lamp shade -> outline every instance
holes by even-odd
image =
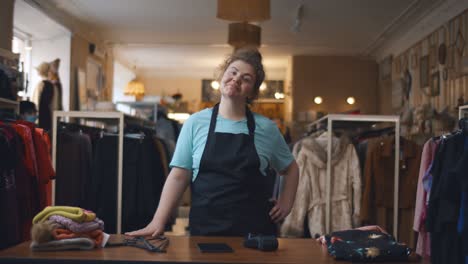
[[[256,48],[260,47],[261,41],[261,28],[258,26],[244,22],[240,23],[229,23],[228,43],[236,49],[244,47],[256,47]]]
[[[236,21],[240,22],[247,21],[262,21],[270,19],[270,0],[218,0],[217,5],[217,18],[230,21]]]
[[[124,94],[127,95],[132,95],[139,99],[144,96],[145,92],[145,89],[144,84],[136,79],[134,79],[128,83],[124,90]]]

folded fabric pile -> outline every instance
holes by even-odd
[[[348,230],[335,232],[325,236],[326,243],[329,254],[338,260],[343,260],[365,262],[398,261],[413,261],[413,252],[406,244],[398,243],[391,235],[377,231],[355,230]]]
[[[95,213],[78,207],[60,206],[49,206],[35,216],[33,220],[33,225],[31,231],[32,242],[30,246],[32,250],[39,251],[51,251],[75,249],[86,250],[103,247],[110,236],[103,232],[104,228],[104,222],[96,217]]]

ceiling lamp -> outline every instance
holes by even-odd
[[[270,0],[218,0],[217,5],[217,18],[230,21],[262,21],[270,19]]]
[[[353,105],[355,102],[355,98],[353,97],[348,97],[346,100],[348,104]]]
[[[253,47],[257,48],[260,47],[261,41],[261,27],[245,22],[239,22],[237,23],[229,23],[228,43],[236,49],[244,47]]]
[[[320,104],[323,102],[323,98],[319,96],[318,96],[314,98],[314,103],[319,105]]]
[[[218,90],[220,86],[220,83],[217,81],[215,80],[211,82],[211,86],[214,90]]]
[[[127,95],[135,96],[135,99],[138,101],[142,99],[142,98],[145,94],[145,88],[143,83],[135,78],[136,79],[134,79],[128,83],[124,90],[124,94]]]

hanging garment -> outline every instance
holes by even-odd
[[[271,191],[266,184],[266,178],[260,171],[260,161],[254,143],[255,121],[252,114],[248,108],[246,109],[248,134],[238,134],[215,132],[219,103],[213,108],[206,145],[200,163],[200,169],[196,178],[191,184],[192,202],[189,227],[191,235],[238,236],[244,236],[250,233],[269,235],[276,234],[276,226],[271,220],[269,214],[271,207],[268,200],[271,196]]]
[[[142,139],[124,138],[124,156],[122,200],[122,231],[125,232],[144,228],[152,219],[159,204],[160,198],[166,177],[161,157],[158,152],[151,134],[148,130]]]
[[[391,136],[369,141],[367,157],[364,175],[365,181],[362,202],[361,220],[366,224],[377,224],[391,233],[393,229],[392,212],[394,205],[394,167],[395,163],[394,136]],[[421,149],[418,145],[411,141],[400,138],[401,145],[399,167],[399,203],[398,207],[402,215],[407,216],[399,221],[399,239],[409,245],[414,245],[414,233],[412,229],[414,217],[415,195],[417,187],[418,175],[421,157]],[[386,223],[381,222],[384,218]]]
[[[311,238],[318,234],[325,234],[326,182],[327,160],[326,141],[320,141],[316,138],[308,137],[301,141],[301,148],[297,155],[297,161],[299,168],[299,181],[294,204],[290,214],[286,218],[281,227],[281,235],[291,237],[300,237],[304,236],[304,222],[307,216],[307,222]],[[331,230],[334,231],[347,229],[351,229],[354,225],[358,225],[360,211],[361,195],[361,180],[359,162],[354,146],[344,137],[332,141],[331,180]]]
[[[42,91],[40,91],[39,96],[38,105],[39,109],[39,126],[47,131],[50,131],[52,127],[52,115],[53,107],[54,91],[55,89],[53,85],[50,81],[44,80],[43,82]]]
[[[459,236],[457,228],[460,206],[462,185],[457,179],[456,168],[460,161],[463,154],[464,144],[464,138],[461,133],[442,139],[436,152],[431,172],[433,177],[432,184],[427,212],[426,225],[427,230],[431,233],[431,263],[435,264],[450,263],[464,263],[465,258],[462,252],[463,241],[463,237]]]
[[[416,249],[416,253],[424,257],[426,256],[430,256],[430,238],[429,234],[426,230],[423,219],[427,213],[427,200],[428,194],[424,187],[423,180],[433,160],[438,143],[439,142],[432,139],[429,139],[424,145],[422,153],[420,168],[419,173],[417,190],[415,206],[415,213],[413,225],[413,229],[418,233],[418,237]]]
[[[2,213],[2,217],[0,217],[0,230],[2,237],[0,240],[0,250],[18,243],[21,241],[21,233],[19,204],[17,198],[18,193],[16,181],[16,169],[21,159],[21,146],[20,148],[21,143],[13,128],[4,125],[0,125],[0,156],[3,158],[0,158],[0,210]]]
[[[30,239],[30,231],[31,229],[33,216],[40,211],[40,207],[39,202],[40,202],[38,184],[38,179],[37,177],[38,173],[35,148],[30,127],[20,124],[10,124],[16,131],[22,140],[23,144],[24,154],[22,160],[18,162],[18,165],[16,171],[16,181],[18,205],[21,209],[19,212],[19,220],[21,224],[22,234],[22,240],[25,241]]]
[[[55,196],[57,205],[62,205],[82,207],[88,208],[85,200],[88,198],[86,194],[88,192],[91,170],[92,147],[89,135],[78,131],[70,131],[64,130],[58,132],[57,139],[56,155],[57,159],[56,168],[57,172],[56,181],[56,192]]]

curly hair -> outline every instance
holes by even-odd
[[[261,85],[265,78],[265,73],[264,68],[262,62],[262,56],[260,52],[256,49],[252,48],[243,48],[235,51],[228,57],[225,60],[220,66],[219,69],[220,73],[218,77],[219,81],[222,77],[222,76],[229,66],[233,62],[240,60],[250,65],[254,68],[255,74],[255,82],[253,87],[254,89],[254,97],[246,99],[248,104],[252,103],[252,101],[258,97],[259,89],[260,85]]]

